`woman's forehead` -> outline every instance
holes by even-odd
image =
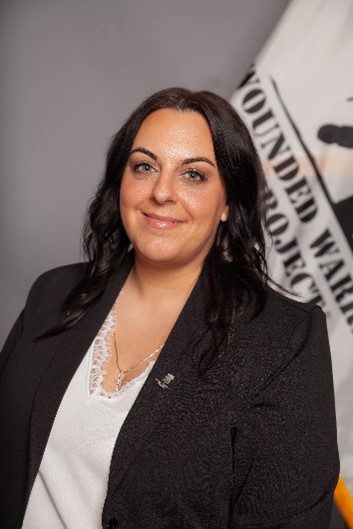
[[[204,157],[210,159],[215,166],[215,156],[212,135],[207,122],[201,115],[195,112],[184,112],[167,109],[163,109],[154,112],[146,117],[137,133],[132,146],[132,150],[143,147],[159,157],[168,156],[179,160],[190,157]]]

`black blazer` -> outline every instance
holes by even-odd
[[[188,350],[188,341],[204,325],[205,292],[198,279],[157,360],[140,391],[119,433],[112,456],[107,494],[102,513],[102,527],[112,529],[329,529],[333,495],[339,472],[334,395],[331,362],[325,315],[321,308],[313,304],[294,301],[270,289],[265,310],[250,323],[245,321],[236,328],[232,346],[224,348],[213,369],[201,378]],[[88,348],[105,319],[133,264],[132,252],[128,253],[100,299],[72,329],[36,344],[31,343],[32,337],[56,323],[61,302],[79,277],[85,263],[77,263],[55,268],[40,275],[30,289],[26,303],[10,333],[0,356],[0,529],[20,529],[31,489],[41,461],[55,416],[66,389]],[[175,377],[166,385],[158,383],[169,373]],[[208,334],[197,355],[211,338]]]

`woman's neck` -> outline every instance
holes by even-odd
[[[162,266],[148,263],[135,257],[135,261],[128,278],[126,282],[126,287],[130,288],[134,295],[139,301],[148,303],[149,301],[167,306],[174,301],[187,299],[201,272],[202,267],[197,263],[193,262],[181,267]]]

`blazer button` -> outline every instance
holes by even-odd
[[[119,524],[117,519],[115,518],[113,518],[108,522],[107,529],[119,529]]]

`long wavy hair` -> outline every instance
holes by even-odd
[[[263,310],[270,282],[283,291],[290,292],[268,277],[264,231],[265,227],[265,200],[266,184],[261,162],[246,125],[231,104],[221,97],[209,91],[192,91],[178,86],[161,90],[144,100],[132,113],[120,129],[111,139],[107,153],[104,174],[88,207],[82,233],[83,252],[87,260],[81,278],[67,296],[61,308],[59,323],[34,339],[39,340],[58,334],[73,326],[102,295],[113,273],[122,262],[130,246],[130,242],[122,222],[119,207],[119,195],[122,176],[136,135],[144,119],[154,111],[167,108],[182,111],[194,111],[202,115],[207,121],[211,131],[217,164],[226,189],[226,202],[229,206],[228,221],[219,223],[213,244],[204,261],[201,281],[208,281],[211,293],[206,310],[208,324],[206,329],[212,331],[213,338],[211,347],[203,352],[199,365],[201,371],[207,369],[215,358],[223,342],[230,343],[233,328],[237,320],[246,313],[253,319]],[[194,347],[202,337],[201,333],[196,339]]]

